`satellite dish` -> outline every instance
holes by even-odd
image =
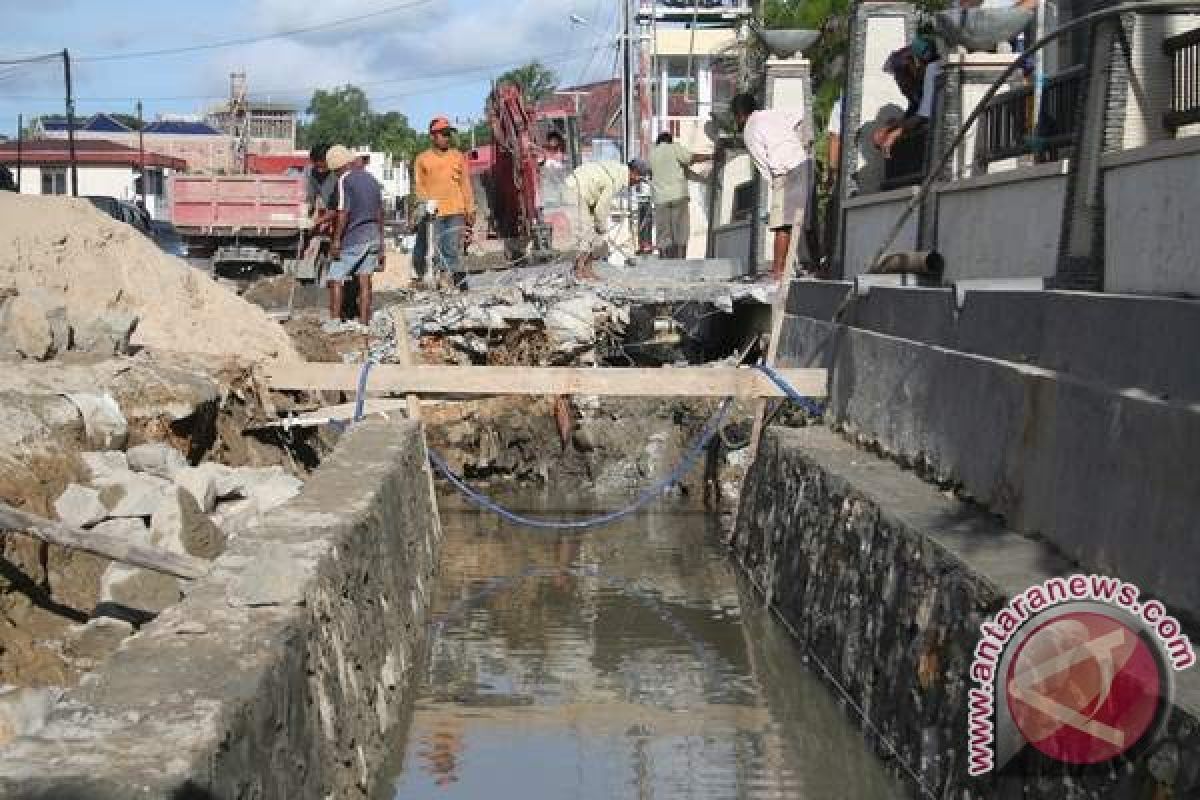
[[[771,55],[781,59],[787,59],[793,57],[797,52],[802,52],[813,44],[819,36],[819,31],[802,29],[779,29],[777,30],[756,30],[757,34]]]

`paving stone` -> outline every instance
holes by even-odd
[[[184,487],[176,487],[153,515],[151,523],[151,544],[177,553],[190,555],[211,560],[217,558],[225,550],[226,538],[225,532],[203,513],[192,494]]]
[[[86,528],[101,522],[108,517],[108,509],[100,500],[99,491],[71,483],[56,501],[54,507],[59,520],[69,525],[80,528]]]
[[[176,449],[164,443],[155,442],[140,445],[130,448],[127,452],[130,469],[139,472],[147,473],[166,480],[171,480],[174,473],[187,466],[187,461],[183,454]]]

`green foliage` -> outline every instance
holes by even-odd
[[[526,99],[535,104],[551,97],[557,88],[559,79],[556,72],[536,60],[525,65],[504,73],[497,79],[496,83],[511,82],[515,83],[521,87]]]

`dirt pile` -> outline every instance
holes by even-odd
[[[0,287],[26,292],[41,288],[62,296],[72,327],[78,329],[109,310],[135,314],[139,319],[132,344],[154,349],[237,357],[244,360],[300,360],[286,333],[263,312],[182,261],[160,251],[153,242],[132,228],[116,222],[92,207],[86,200],[0,193]]]

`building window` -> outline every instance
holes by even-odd
[[[696,73],[698,69],[697,59],[692,59],[690,65],[688,57],[667,57],[667,68],[666,85],[668,96],[667,115],[675,117],[693,117],[697,115],[697,98]]]
[[[67,181],[66,168],[62,167],[43,167],[41,171],[41,194],[46,195],[63,195],[67,194]]]

